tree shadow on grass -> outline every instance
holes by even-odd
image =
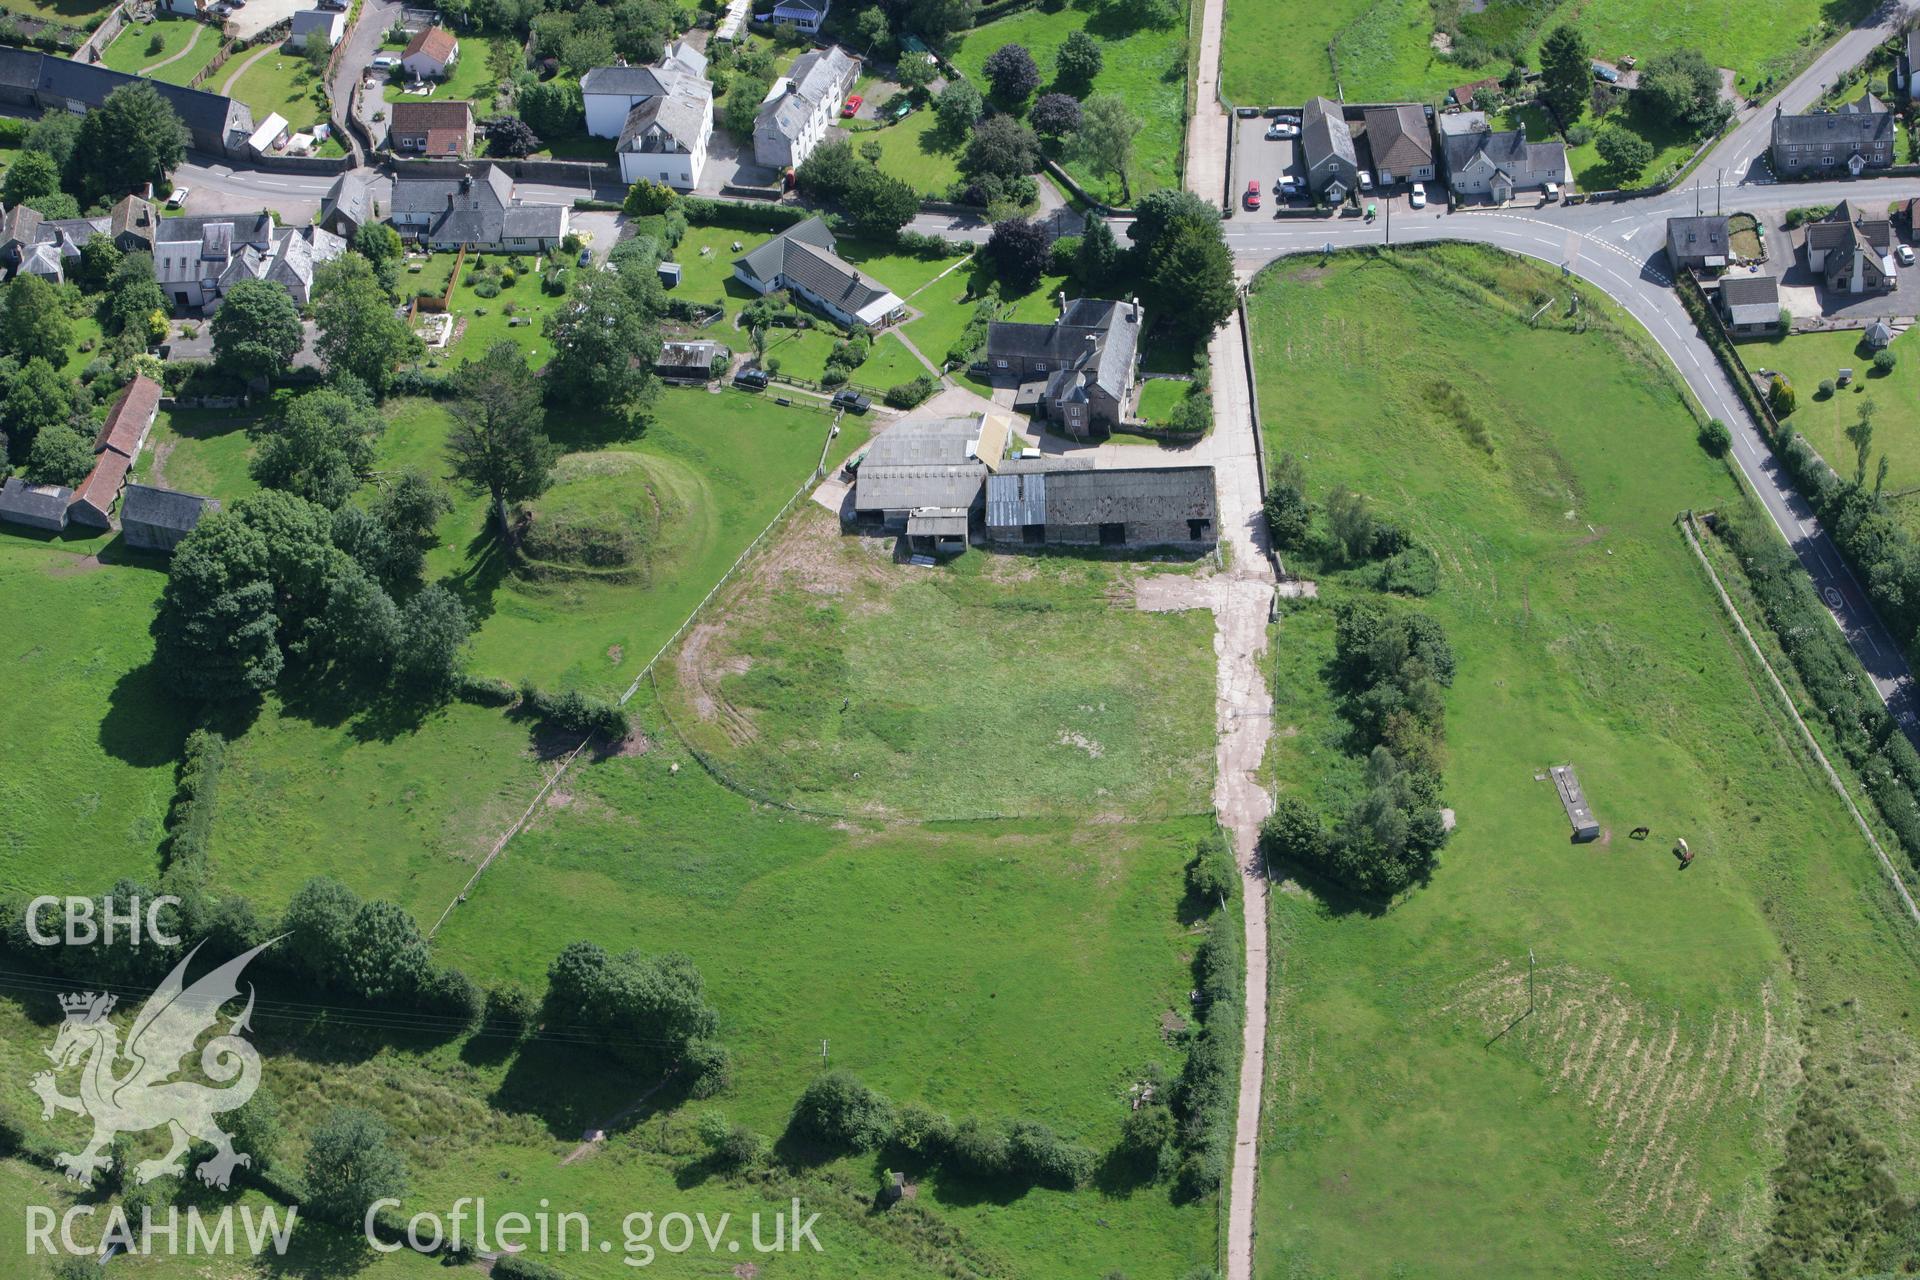
[[[346,1230],[302,1214],[298,1220],[288,1250],[284,1255],[269,1250],[260,1255],[270,1275],[295,1280],[346,1280],[359,1275],[378,1261],[379,1257],[361,1232]]]
[[[529,1116],[541,1122],[555,1139],[578,1142],[588,1130],[604,1126],[634,1107],[634,1101],[658,1083],[658,1072],[631,1066],[590,1047],[576,1043],[534,1039],[525,1043],[488,1101],[496,1110]],[[640,1107],[625,1115],[621,1125],[629,1128],[685,1100],[685,1087],[670,1083],[657,1089]]]
[[[551,439],[565,451],[578,452],[643,438],[652,421],[652,410],[646,406],[633,406],[622,409],[614,409],[598,406],[580,406],[560,405],[549,410],[546,422],[547,432]]]
[[[464,567],[440,580],[440,584],[455,594],[465,608],[470,622],[477,627],[495,613],[494,595],[511,571],[508,555],[500,540],[494,533],[490,521],[468,542]]]
[[[194,719],[193,706],[169,692],[156,664],[152,660],[123,674],[109,693],[108,710],[100,722],[98,744],[110,756],[125,763],[144,768],[158,767],[178,760]]]

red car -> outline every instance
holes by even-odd
[[[1244,198],[1245,207],[1250,210],[1258,210],[1261,206],[1261,187],[1258,179],[1249,182]]]
[[[842,118],[853,118],[857,113],[863,102],[863,96],[858,94],[849,96],[840,113]]]

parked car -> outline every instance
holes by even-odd
[[[840,112],[841,118],[853,118],[858,112],[864,100],[863,95],[855,94],[848,97]]]
[[[871,398],[849,390],[843,390],[832,396],[831,407],[858,414],[864,414],[871,406]]]
[[[1915,252],[1911,246],[1904,244],[1899,244],[1895,250],[1898,263],[1903,266],[1912,266],[1915,261]]]
[[[1592,71],[1595,77],[1607,83],[1612,84],[1618,83],[1620,79],[1619,71],[1610,66],[1597,62],[1592,64]]]
[[[374,57],[369,64],[372,70],[384,72],[391,70],[399,65],[399,58],[389,54],[381,54]]]
[[[590,248],[583,247],[580,251],[577,257],[577,265],[582,268],[589,267],[592,262],[592,253]]]
[[[1554,202],[1560,199],[1560,188],[1558,184],[1552,182],[1548,182],[1544,185],[1543,196],[1543,202]]]
[[[1295,138],[1300,133],[1297,126],[1281,122],[1283,123],[1276,123],[1268,128],[1265,134],[1266,140],[1283,140]]]
[[[1276,185],[1276,189],[1281,196],[1290,199],[1296,196],[1299,192],[1299,187],[1295,180],[1290,177],[1283,176]]]
[[[1373,189],[1373,179],[1370,171],[1360,169],[1357,173],[1357,181],[1360,189],[1369,191]]]
[[[1250,210],[1258,210],[1261,206],[1261,190],[1258,180],[1251,180],[1248,185],[1244,198],[1245,207]]]
[[[1292,112],[1282,112],[1276,117],[1279,122],[1299,126],[1301,122],[1299,114]]]
[[[177,210],[184,208],[190,193],[191,188],[183,186],[175,188],[166,201],[165,208]]]
[[[736,387],[752,390],[763,390],[768,386],[769,378],[766,370],[755,368],[743,368],[737,372],[733,380]]]
[[[1417,209],[1424,208],[1427,203],[1427,197],[1422,183],[1414,182],[1410,190],[1410,204],[1412,208]]]

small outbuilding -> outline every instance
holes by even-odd
[[[1871,350],[1877,351],[1887,348],[1893,341],[1895,336],[1889,325],[1883,320],[1876,320],[1866,330],[1863,337],[1864,344]]]
[[[656,361],[655,370],[663,378],[707,382],[712,376],[712,364],[717,359],[730,359],[732,354],[729,348],[717,342],[706,340],[692,341],[670,341],[663,343],[660,356]]]
[[[169,553],[195,528],[204,514],[221,506],[216,499],[137,483],[126,486],[121,504],[120,518],[123,535],[129,545],[141,549]]]
[[[1600,838],[1601,828],[1591,810],[1571,765],[1555,765],[1549,770],[1573,830],[1573,841],[1587,842]]]
[[[73,496],[73,490],[65,486],[51,485],[31,485],[19,476],[12,476],[0,487],[0,521],[56,533],[63,531],[67,522],[68,508]]]

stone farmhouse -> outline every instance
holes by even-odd
[[[1066,302],[1063,296],[1061,316],[1051,324],[996,322],[989,326],[985,370],[989,377],[1010,379],[1020,384],[1014,407],[1057,425],[1067,435],[1081,439],[1116,427],[1131,417],[1137,372],[1142,311],[1137,302],[1084,298]]]
[[[1893,111],[1883,102],[1869,93],[1835,111],[1788,115],[1777,108],[1772,125],[1770,156],[1775,174],[1783,179],[1821,173],[1836,176],[1841,169],[1856,177],[1868,169],[1889,167],[1893,162],[1896,132]]]

